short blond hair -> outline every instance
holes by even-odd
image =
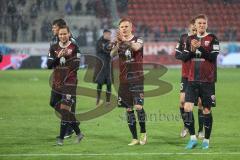
[[[122,22],[128,22],[132,24],[132,20],[128,17],[124,17],[126,18],[122,18],[119,22],[119,24],[120,26]]]
[[[208,19],[206,15],[204,14],[200,14],[196,16],[195,16],[194,20],[196,21],[198,19],[205,19],[207,22]]]

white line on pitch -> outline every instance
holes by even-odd
[[[222,153],[218,152],[212,153],[194,153],[178,152],[176,153],[98,153],[85,153],[67,154],[0,154],[0,157],[37,157],[54,156],[129,156],[144,155],[148,156],[155,155],[240,155],[240,152],[230,152]]]

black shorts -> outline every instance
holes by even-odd
[[[54,108],[55,108],[57,104],[58,104],[64,99],[66,99],[66,95],[62,94],[59,93],[54,91],[53,89],[51,92],[50,102],[50,106]],[[73,104],[71,106],[71,111],[75,113],[76,105],[76,97],[77,96],[73,95],[71,97]]]
[[[52,90],[51,92],[50,101],[50,106],[54,108],[55,108],[55,107],[62,99],[62,95],[57,92],[56,92]]]
[[[111,79],[109,78],[111,77],[102,77],[102,78],[97,80],[96,83],[103,85],[106,84],[107,85],[111,85],[112,83]]]
[[[143,105],[144,103],[144,89],[143,84],[120,84],[118,92],[118,106],[120,107],[131,108],[135,105]]]
[[[185,100],[186,102],[195,103],[199,96],[201,98],[202,104],[204,108],[209,107],[214,107],[216,106],[215,89],[215,83],[199,82],[188,82],[188,86],[185,95]]]
[[[188,83],[188,78],[184,77],[181,78],[180,89],[181,94],[182,93],[186,92],[186,90]]]

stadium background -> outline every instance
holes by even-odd
[[[240,64],[240,0],[235,0],[1,0],[0,11],[0,51],[3,55],[3,61],[0,65],[0,73],[0,159],[40,159],[44,158],[48,159],[59,158],[78,159],[82,157],[86,159],[157,159],[161,158],[166,159],[209,159],[238,159],[240,155],[239,144],[239,130],[236,126],[240,125],[238,101],[239,97],[239,84],[240,76],[238,68]],[[83,122],[82,127],[87,138],[78,146],[72,144],[72,140],[66,141],[63,148],[56,148],[52,146],[55,142],[55,137],[58,132],[58,121],[48,104],[50,89],[47,82],[52,71],[46,70],[46,58],[51,37],[51,21],[57,18],[64,18],[67,22],[83,53],[93,55],[95,54],[95,43],[105,28],[115,30],[119,17],[130,16],[134,22],[136,34],[144,38],[145,42],[144,51],[144,61],[164,65],[168,68],[158,77],[172,85],[172,91],[167,94],[156,97],[146,98],[146,110],[153,119],[148,119],[149,144],[143,147],[130,148],[125,146],[130,139],[124,118],[123,110],[116,109],[104,116],[90,121]],[[179,139],[179,132],[182,126],[178,116],[178,95],[180,75],[180,63],[174,59],[175,46],[180,34],[185,33],[188,22],[195,14],[204,13],[209,17],[209,32],[216,34],[220,41],[221,52],[218,58],[219,73],[217,87],[217,107],[214,111],[214,126],[212,148],[207,152],[197,149],[192,152],[187,152],[183,149],[188,139]],[[82,112],[90,110],[89,106],[95,105],[95,100],[80,96],[78,110]],[[95,89],[95,85],[84,82],[87,61],[83,61],[79,69],[80,84]],[[163,116],[161,120],[156,120],[153,116]],[[154,86],[146,88],[151,90]]]
[[[31,1],[27,0],[3,0],[0,9],[1,13],[0,20],[0,51],[4,56],[4,62],[0,64],[0,69],[4,70],[10,68],[18,69],[19,68],[46,68],[46,56],[48,52],[49,42],[52,36],[51,29],[51,24],[54,19],[59,18],[64,18],[67,22],[83,53],[88,54],[95,54],[95,44],[97,40],[101,35],[103,29],[115,29],[118,21],[119,17],[128,16],[134,21],[136,34],[144,38],[145,42],[145,61],[149,62],[160,63],[166,65],[176,65],[180,63],[175,60],[173,56],[176,43],[180,34],[185,33],[189,20],[195,15],[199,13],[203,13],[207,15],[209,19],[209,32],[216,34],[221,43],[221,53],[218,57],[218,63],[221,65],[240,65],[239,58],[240,46],[239,42],[240,28],[240,4],[238,0],[144,0],[65,0],[35,0]]]

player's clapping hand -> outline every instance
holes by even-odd
[[[122,36],[119,30],[118,30],[116,34],[116,39],[117,43],[120,43],[121,42],[123,37]]]
[[[62,49],[59,53],[58,51],[58,58],[63,57],[67,54],[67,50],[66,49]]]
[[[191,42],[191,52],[195,52],[197,48],[199,48],[201,46],[201,42],[195,39],[194,38]]]
[[[117,30],[115,40],[114,38],[114,42],[119,44],[120,43],[124,41],[127,41],[125,37],[123,36],[119,30]]]

